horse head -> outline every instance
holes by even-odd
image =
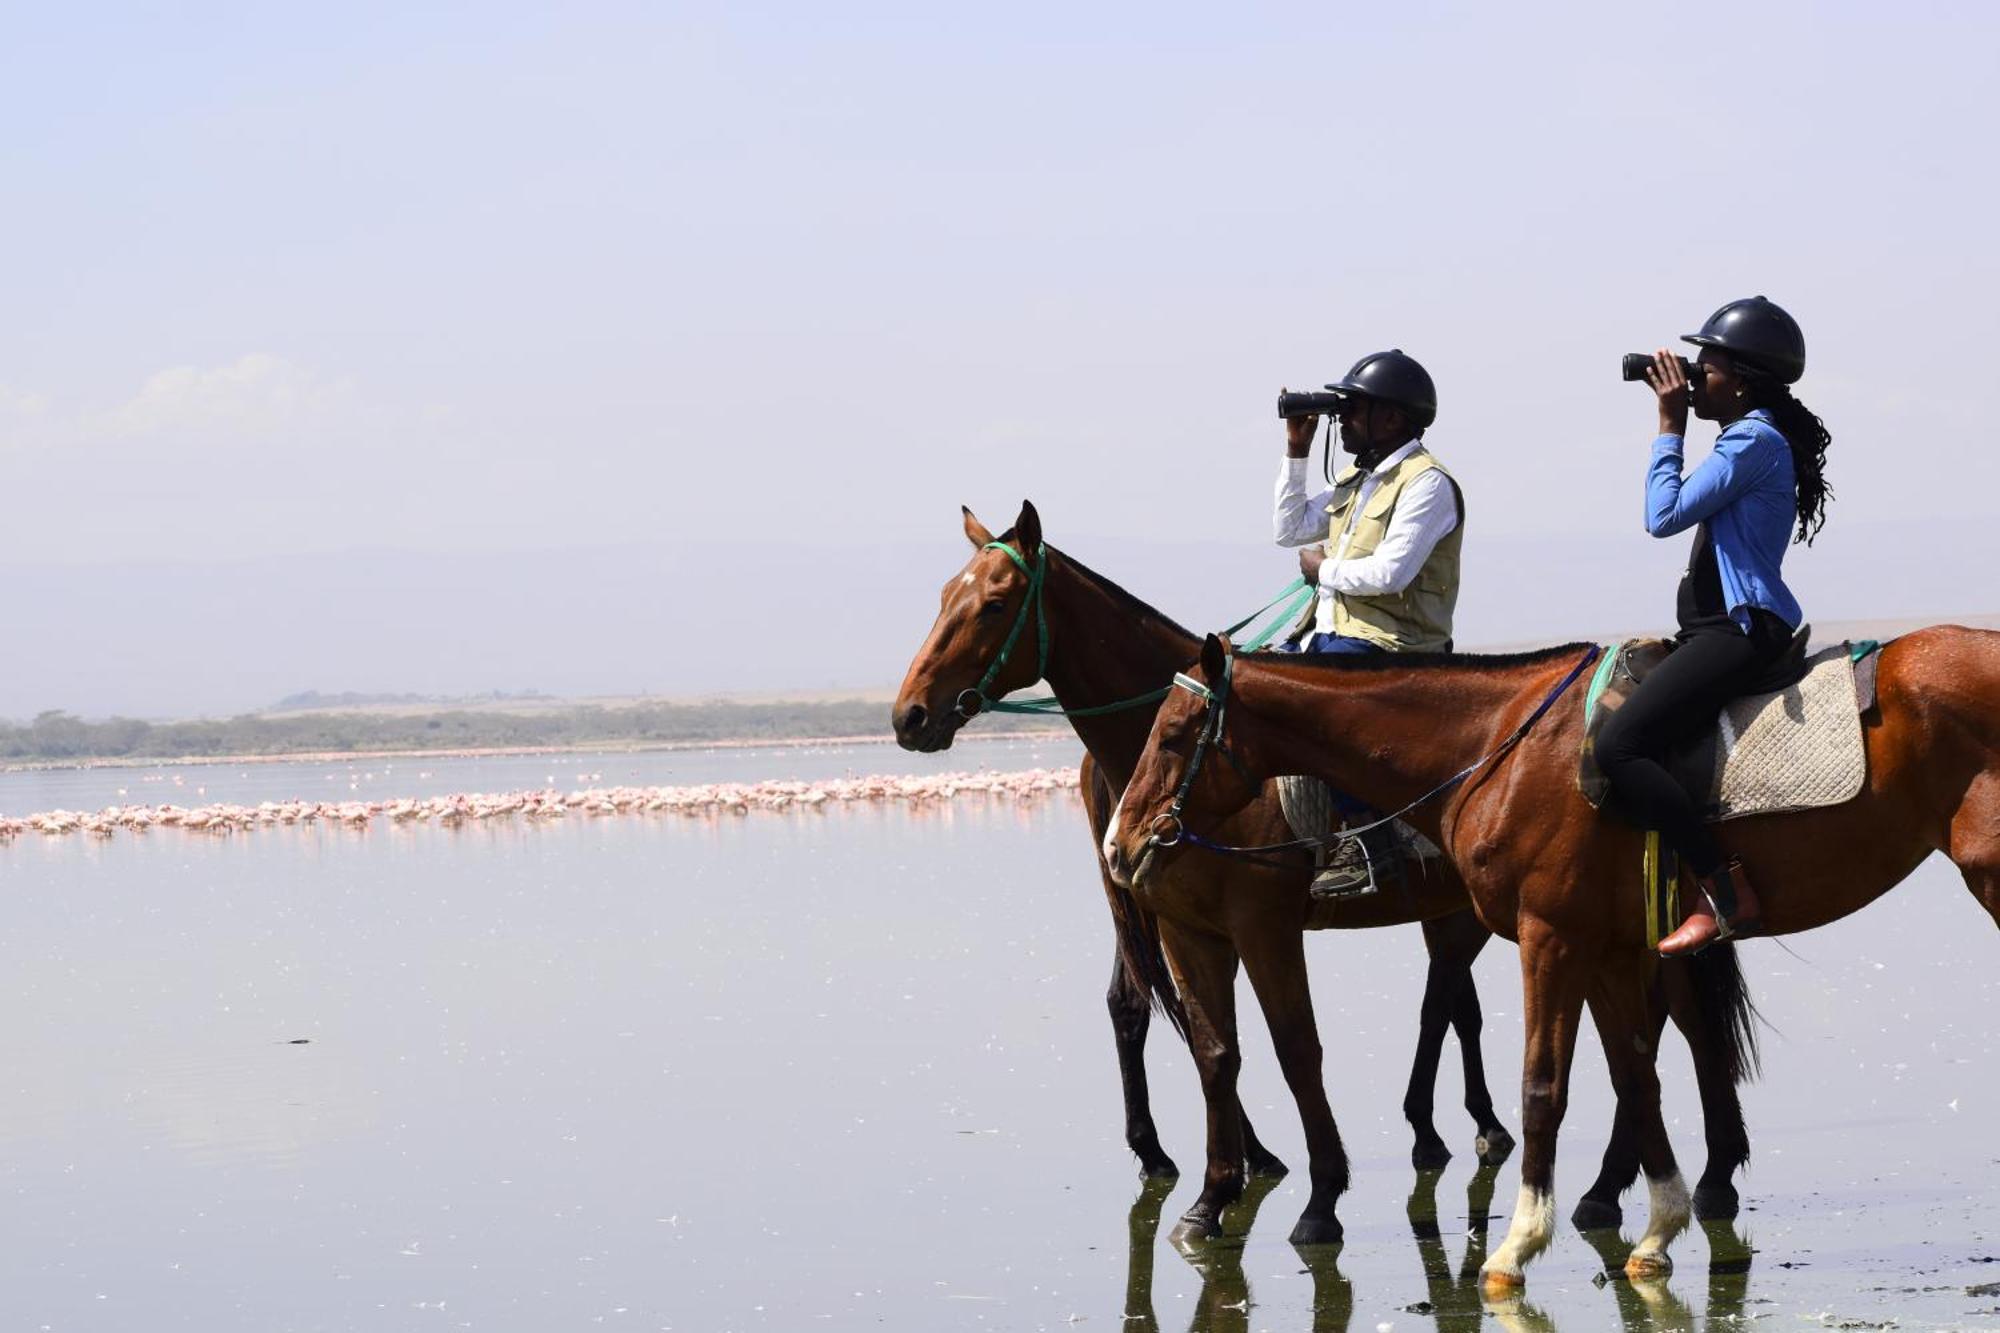
[[[1160,705],[1144,750],[1108,825],[1103,844],[1104,861],[1116,880],[1127,887],[1137,887],[1152,869],[1190,843],[1190,831],[1212,830],[1258,798],[1264,781],[1254,749],[1245,745],[1241,727],[1231,727],[1234,651],[1226,640],[1210,633],[1205,640],[1198,664],[1174,678],[1174,687]]]
[[[912,662],[892,708],[892,721],[899,744],[907,750],[930,752],[949,748],[957,730],[989,700],[1034,684],[1045,647],[1036,618],[1040,575],[1033,571],[1046,569],[1040,520],[1034,506],[1025,500],[1012,531],[999,540],[967,509],[963,509],[965,535],[975,550],[970,560],[942,586],[938,619]]]

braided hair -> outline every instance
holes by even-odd
[[[1810,545],[1824,524],[1826,503],[1834,494],[1824,475],[1825,457],[1832,439],[1820,417],[1794,397],[1788,385],[1739,362],[1739,371],[1750,371],[1742,376],[1752,406],[1769,411],[1773,423],[1789,444],[1794,464],[1796,484],[1797,527],[1794,541]]]

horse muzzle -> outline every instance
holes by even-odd
[[[899,745],[907,751],[930,753],[950,748],[956,732],[966,719],[956,709],[935,714],[922,703],[913,703],[895,711],[892,717],[893,729]]]

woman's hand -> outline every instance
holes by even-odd
[[[1653,364],[1647,370],[1647,381],[1657,395],[1659,411],[1659,435],[1685,435],[1690,403],[1690,389],[1680,359],[1663,348],[1656,350]]]
[[[1321,544],[1315,544],[1300,549],[1300,568],[1303,579],[1310,586],[1317,586],[1320,569],[1326,557]]]

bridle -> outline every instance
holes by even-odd
[[[1186,802],[1208,752],[1212,750],[1224,758],[1253,792],[1259,787],[1226,744],[1224,734],[1227,722],[1227,704],[1233,680],[1234,652],[1225,649],[1223,667],[1216,687],[1212,688],[1182,673],[1175,673],[1170,687],[1185,690],[1202,700],[1204,713],[1201,728],[1184,774],[1167,811],[1154,818],[1149,833],[1149,841],[1156,846],[1173,847],[1185,839],[1196,845],[1216,846],[1186,830],[1182,816]],[[1171,827],[1171,837],[1163,833],[1162,825]],[[1268,851],[1274,848],[1254,848],[1241,851]]]
[[[1048,560],[1046,544],[1037,545],[1033,565],[1009,543],[996,540],[984,543],[980,550],[1000,550],[1028,577],[1028,590],[1014,621],[998,653],[976,686],[962,691],[954,703],[954,711],[967,721],[983,710],[1041,712],[1051,710],[1027,706],[1027,700],[1011,709],[1000,700],[994,699],[988,692],[1008,661],[1032,613],[1036,622],[1038,639],[1037,680],[1045,676],[1050,644],[1043,598]],[[1164,698],[1166,691],[1161,690],[1152,698]]]

